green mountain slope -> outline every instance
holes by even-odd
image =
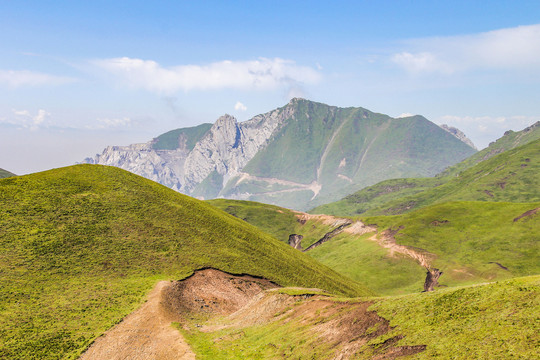
[[[540,139],[540,121],[520,131],[515,132],[511,130],[507,131],[503,136],[494,142],[490,143],[488,147],[472,155],[463,161],[455,165],[450,167],[441,173],[439,176],[453,175],[454,176],[480,162],[488,159],[503,152],[526,144],[534,140]]]
[[[457,165],[449,169],[436,178],[397,179],[385,181],[352,194],[339,201],[331,203],[312,209],[310,213],[323,213],[342,216],[389,214],[399,214],[427,205],[449,201],[464,200],[526,202],[540,201],[540,182],[538,174],[540,173],[540,138],[490,157],[478,163],[477,154]],[[533,130],[524,130],[519,138],[523,140],[527,134],[534,134]],[[494,147],[486,153],[496,153],[502,147]],[[497,143],[507,144],[511,141],[501,139]],[[466,169],[457,174],[457,169]]]
[[[6,170],[0,168],[0,178],[5,178],[9,177],[16,176],[16,175]]]
[[[447,202],[426,207],[406,214],[395,216],[380,216],[364,218],[367,223],[375,224],[381,229],[395,229],[394,237],[397,243],[425,252],[432,266],[444,272],[439,282],[446,286],[451,286],[497,280],[511,277],[540,274],[540,254],[538,247],[540,236],[540,203],[468,202]]]
[[[322,288],[333,292],[354,296],[372,294],[365,287],[338,274],[246,223],[222,212],[209,205],[117,168],[92,165],[80,165],[23,176],[0,180],[0,333],[0,359],[74,359],[97,337],[140,304],[144,294],[160,279],[181,279],[191,274],[197,268],[212,267],[232,273],[247,273],[267,278],[279,284]]]
[[[407,196],[391,201],[367,211],[364,215],[379,214],[400,214],[429,205],[441,203],[447,201],[496,201],[519,202],[535,202],[540,201],[540,153],[540,138],[520,147],[506,151],[487,160],[483,161],[464,171],[443,184],[413,195]]]
[[[540,202],[520,204],[493,202],[449,202],[427,207],[399,216],[384,216],[361,218],[364,223],[377,225],[379,237],[386,229],[393,229],[395,242],[426,256],[431,266],[444,271],[439,283],[445,286],[452,286],[482,282],[540,273],[540,256],[537,250],[540,237],[540,210],[523,217],[518,217],[540,207]],[[374,232],[358,235],[345,231],[306,253],[339,273],[370,284],[372,289],[381,294],[390,295],[422,291],[426,273],[425,269],[414,259],[397,251],[389,250],[374,238]],[[312,216],[307,222],[286,209],[264,204],[227,200],[211,200],[211,204],[239,217],[271,234],[286,243],[289,234],[303,234],[302,247],[307,247],[337,227],[336,219]]]
[[[304,209],[331,201],[354,191],[386,179],[408,176],[433,176],[451,164],[458,162],[475,152],[472,148],[421,116],[396,119],[361,108],[341,108],[296,98],[284,108],[284,113],[291,114],[270,138],[266,146],[255,155],[242,171],[250,176],[233,177],[219,195],[226,197],[240,197],[244,194],[251,194],[248,199],[298,209]]]
[[[151,148],[157,150],[174,150],[183,145],[182,147],[190,151],[195,145],[211,127],[212,124],[205,123],[194,127],[176,129],[167,132],[155,138]]]

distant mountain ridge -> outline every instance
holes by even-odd
[[[540,121],[520,131],[507,131],[504,136],[493,142],[486,148],[459,163],[448,168],[434,178],[404,178],[387,180],[353,193],[338,201],[313,208],[310,213],[321,213],[341,216],[398,214],[411,211],[416,208],[443,201],[492,201],[531,202],[540,201],[540,183],[538,179],[540,146]]]
[[[341,198],[347,194],[389,178],[431,176],[473,154],[475,149],[454,135],[419,115],[396,119],[358,107],[341,108],[296,98],[282,107],[240,123],[231,115],[224,115],[213,124],[203,124],[196,127],[173,130],[143,144],[135,144],[122,147],[110,146],[94,158],[86,158],[85,162],[120,167],[163,184],[188,195],[206,199],[220,197],[259,201],[302,210]]]
[[[16,175],[8,171],[1,168],[0,169],[0,178],[5,178],[9,177],[16,176]]]

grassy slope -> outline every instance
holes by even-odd
[[[204,134],[211,128],[212,124],[206,123],[202,124],[194,127],[177,129],[167,132],[155,138],[152,147],[157,150],[173,150],[179,148],[179,136],[186,136],[186,150],[192,150],[197,142],[201,139]]]
[[[389,295],[422,291],[425,274],[425,270],[410,259],[402,256],[389,257],[388,250],[382,248],[375,242],[368,239],[373,235],[372,233],[359,237],[346,233],[342,233],[324,244],[311,250],[307,254],[338,272],[358,281],[369,284],[371,289],[380,294]],[[302,243],[304,249],[325,235],[334,228],[315,220],[309,220],[304,224],[299,222],[292,211],[272,205],[254,202],[223,199],[208,200],[207,202],[253,225],[270,234],[281,241],[287,242],[289,235],[294,233],[304,235]]]
[[[479,163],[463,172],[440,186],[429,189],[414,195],[403,197],[367,211],[364,215],[385,214],[399,214],[433,204],[449,201],[496,201],[519,202],[535,202],[540,201],[540,153],[540,138],[520,147],[509,150]]]
[[[417,345],[426,345],[426,350],[411,357],[415,359],[507,359],[511,358],[534,359],[540,357],[540,341],[538,320],[540,304],[540,276],[532,276],[478,286],[447,289],[434,292],[373,299],[372,311],[377,311],[378,315],[390,320],[391,332],[371,340],[351,358],[356,359],[367,359],[376,356],[375,352],[388,339],[395,336],[403,336],[396,346]],[[187,332],[186,337],[200,359],[229,359],[294,357],[296,359],[335,358],[338,354],[323,340],[324,336],[312,330],[332,319],[321,316],[308,317],[273,320],[254,326],[228,328],[213,332]],[[349,311],[361,305],[351,301]],[[365,335],[375,329],[367,328]],[[296,305],[303,304],[299,299]]]
[[[309,213],[316,214],[329,214],[337,216],[355,216],[366,212],[374,208],[382,206],[390,201],[417,194],[440,184],[447,179],[431,178],[407,178],[386,180],[365,188],[346,197],[338,201],[319,206],[309,211]]]
[[[6,170],[0,168],[0,178],[5,178],[9,177],[16,176],[16,175]]]
[[[370,294],[364,287],[339,275],[248,224],[224,213],[207,204],[175,192],[161,185],[116,168],[92,165],[79,165],[0,181],[0,349],[0,359],[48,359],[75,358],[95,338],[138,306],[145,293],[160,279],[180,279],[189,275],[197,268],[212,267],[233,273],[247,273],[266,277],[280,284],[322,288],[334,292],[351,295]]]
[[[474,154],[460,163],[450,167],[441,173],[441,176],[452,175],[456,175],[480,162],[488,159],[503,152],[526,144],[534,140],[540,139],[540,122],[537,122],[521,131],[515,132],[511,130],[506,132],[503,136],[494,142],[490,143],[488,147]]]
[[[442,285],[452,286],[519,276],[540,274],[540,253],[537,248],[540,237],[540,213],[514,221],[520,215],[532,209],[540,207],[540,202],[523,204],[513,203],[478,202],[449,202],[431,206],[409,213],[397,216],[381,216],[364,218],[365,222],[377,224],[380,229],[390,228],[395,229],[402,227],[395,237],[399,244],[420,248],[436,255],[432,265],[445,272],[439,281]],[[501,269],[495,262],[499,263],[508,268],[508,270]]]
[[[398,213],[404,210],[410,210],[415,206],[409,207],[412,203],[416,203],[417,198],[424,199],[422,193],[447,182],[451,181],[462,172],[505,151],[530,143],[540,138],[540,121],[519,132],[510,131],[487,148],[473,155],[461,162],[447,169],[434,178],[407,178],[387,180],[361,190],[346,197],[336,202],[326,204],[312,209],[309,213],[321,213],[342,216],[354,216],[360,214],[372,215],[386,213],[390,209],[394,208],[393,213]],[[473,198],[462,196],[456,197],[452,200],[493,200],[484,192],[479,198],[477,195]],[[432,197],[442,190],[438,188],[428,192],[428,197]],[[525,197],[529,192],[523,191],[519,201],[528,201]],[[499,194],[497,187],[493,189],[479,189],[491,191]],[[455,188],[460,186],[459,181],[455,181]],[[500,165],[495,162],[491,162],[496,167]],[[517,192],[524,190],[517,188]],[[532,154],[537,160],[539,157]]]

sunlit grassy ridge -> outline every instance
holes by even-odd
[[[0,350],[0,359],[48,359],[75,358],[95,338],[134,309],[158,279],[182,279],[198,268],[212,267],[233,273],[246,273],[265,277],[282,285],[314,287],[350,296],[367,295],[371,292],[361,285],[341,276],[250,225],[200,201],[175,192],[161,185],[116,168],[92,165],[79,165],[0,181]]]
[[[368,309],[389,320],[392,328],[388,333],[372,338],[352,354],[351,359],[376,359],[389,343],[393,346],[411,346],[426,345],[425,350],[406,358],[423,359],[536,359],[540,357],[540,327],[538,323],[540,304],[540,276],[531,276],[483,285],[439,290],[435,292],[372,299],[373,305]],[[240,327],[236,326],[216,331],[202,332],[195,330],[185,333],[190,344],[200,359],[263,359],[289,357],[297,359],[323,359],[339,357],[339,353],[327,342],[325,333],[319,333],[316,329],[341,315],[326,316],[322,313],[298,317],[289,316],[281,317],[278,312],[274,318],[262,324]],[[349,301],[349,305],[341,311],[342,315],[363,305],[361,301]],[[376,326],[367,328],[364,333],[355,333],[356,337],[364,336],[376,330]],[[306,302],[313,301],[298,299],[290,311]],[[325,301],[335,301],[337,305],[343,302],[338,299],[326,298]],[[360,318],[356,320],[360,323],[364,320]]]

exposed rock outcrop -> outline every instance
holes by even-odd
[[[295,249],[303,250],[302,249],[301,242],[303,238],[303,235],[296,234],[293,234],[289,235],[289,245]]]
[[[444,124],[443,123],[440,127],[454,136],[463,142],[476,150],[478,150],[477,149],[473,142],[460,130],[454,127]]]
[[[474,150],[421,116],[397,120],[383,114],[374,113],[362,108],[341,108],[296,98],[284,106],[240,123],[230,115],[221,116],[214,124],[202,124],[195,127],[172,130],[146,143],[107,147],[101,154],[83,161],[89,163],[116,166],[161,183],[183,193],[201,198],[221,197],[264,202],[301,210],[306,210],[322,203],[336,200],[359,189],[385,179],[412,176],[432,176],[448,166],[472,154]],[[401,126],[415,128],[407,137],[403,138]],[[397,137],[401,140],[389,143],[384,139]],[[381,165],[380,158],[387,160]],[[439,139],[444,139],[442,148]]]

